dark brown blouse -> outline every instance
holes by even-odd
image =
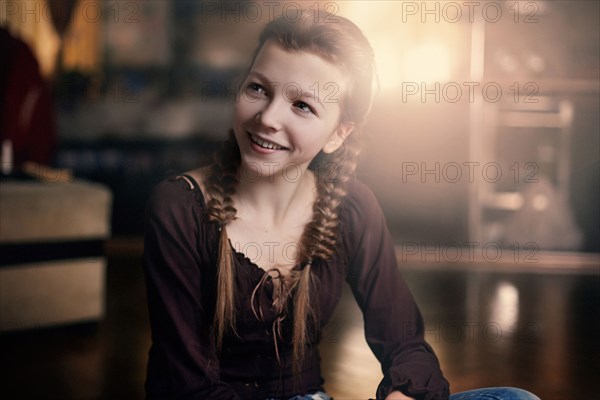
[[[144,263],[153,343],[149,353],[146,388],[148,399],[287,399],[295,395],[322,390],[323,380],[320,373],[318,348],[319,336],[310,342],[300,378],[293,382],[291,359],[291,316],[287,316],[282,322],[282,339],[273,334],[273,323],[278,316],[272,306],[273,285],[269,280],[258,293],[263,316],[258,320],[251,309],[250,298],[265,272],[238,251],[234,253],[238,337],[231,335],[226,337],[219,355],[211,336],[216,294],[216,266],[219,232],[218,225],[207,220],[203,195],[195,182],[172,178],[160,183],[155,189],[148,203],[145,230]],[[311,272],[317,276],[320,283],[315,299],[318,303],[321,329],[328,322],[341,296],[344,281],[348,283],[364,315],[366,340],[381,364],[384,375],[375,397],[382,399],[395,388],[418,399],[447,399],[450,389],[432,349],[424,340],[423,321],[420,312],[399,272],[393,244],[383,214],[373,193],[362,182],[350,182],[349,193],[341,205],[338,250],[332,260],[314,259]],[[275,351],[274,340],[279,350],[279,363]]]

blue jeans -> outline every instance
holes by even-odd
[[[521,389],[506,387],[498,387],[496,388],[486,388],[467,391],[453,394],[450,396],[450,400],[540,400],[538,397],[528,392]],[[313,394],[301,395],[295,396],[288,400],[331,400],[331,397],[321,391]]]
[[[317,392],[313,394],[301,395],[295,396],[289,399],[290,400],[332,400],[330,396],[323,392]]]
[[[498,387],[494,388],[486,388],[467,391],[450,395],[450,400],[540,400],[539,397],[521,389],[505,387]]]

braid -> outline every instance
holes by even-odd
[[[313,207],[313,217],[305,231],[300,248],[307,259],[319,257],[326,259],[334,253],[338,232],[339,219],[338,214],[338,208],[347,193],[346,185],[356,169],[358,153],[355,137],[351,137],[337,150],[322,160],[318,160],[315,164],[315,171],[318,197]]]
[[[207,203],[207,209],[209,220],[225,225],[234,219],[237,211],[233,205],[232,197],[235,192],[235,188],[238,182],[237,169],[240,162],[240,156],[239,149],[232,136],[224,143],[220,151],[215,155],[215,159],[210,172],[207,178],[207,189],[210,195],[210,199]]]
[[[233,196],[238,181],[237,174],[237,169],[240,162],[240,152],[231,131],[229,140],[225,141],[221,150],[217,153],[213,164],[206,180],[206,188],[210,199],[207,203],[207,212],[209,220],[220,223],[220,231],[219,250],[217,264],[218,268],[217,275],[217,299],[214,320],[217,348],[221,348],[223,338],[227,330],[235,331],[235,327],[234,266],[227,232],[224,226],[236,218],[236,209],[233,204]]]
[[[338,208],[347,192],[346,185],[355,170],[359,153],[355,138],[349,138],[342,147],[322,160],[315,163],[318,197],[313,207],[313,217],[305,229],[300,246],[301,254],[307,265],[295,277],[294,287],[296,294],[294,305],[293,362],[294,374],[298,375],[305,356],[305,349],[310,340],[309,333],[312,329],[316,333],[318,325],[318,303],[312,305],[310,300],[319,283],[315,275],[310,273],[313,259],[317,258],[328,259],[334,254],[338,236],[339,220]]]

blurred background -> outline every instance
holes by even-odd
[[[228,131],[237,80],[247,63],[263,24],[279,14],[293,20],[303,7],[307,13],[318,7],[351,19],[366,33],[376,53],[381,88],[365,131],[366,143],[357,175],[373,189],[383,208],[397,245],[398,261],[427,321],[427,337],[437,352],[454,391],[483,386],[513,385],[534,391],[544,399],[591,399],[600,388],[594,373],[600,367],[598,346],[600,297],[600,164],[600,2],[596,1],[217,1],[1,0],[0,5],[0,137],[2,144],[2,177],[0,195],[0,334],[2,390],[16,398],[142,398],[149,338],[141,260],[144,205],[152,187],[167,176],[189,170],[208,158]],[[362,318],[346,295],[324,339],[324,370],[329,392],[339,399],[369,398],[381,375],[361,336]],[[348,382],[362,382],[359,388],[348,387]]]

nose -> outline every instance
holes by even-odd
[[[260,110],[256,113],[256,121],[260,123],[262,127],[269,131],[274,132],[280,130],[282,126],[283,112],[284,112],[282,102],[277,100],[273,100],[268,103]]]

